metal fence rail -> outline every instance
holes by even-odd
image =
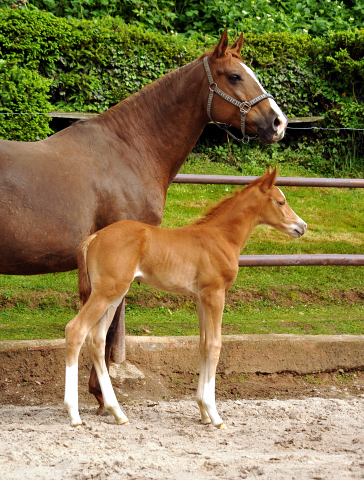
[[[239,267],[266,266],[364,266],[364,255],[334,254],[299,254],[295,255],[239,255]],[[364,179],[303,178],[295,177],[277,177],[276,186],[328,187],[345,188],[364,188]],[[259,177],[251,176],[203,175],[191,174],[178,174],[172,182],[177,183],[204,184],[246,185]]]
[[[312,178],[290,177],[278,177],[275,184],[278,186],[289,186],[312,187],[325,187],[348,188],[364,188],[364,179],[346,179],[324,178]],[[239,176],[217,175],[182,174],[178,174],[173,181],[173,183],[206,184],[246,185],[249,184],[258,177],[254,176]]]
[[[239,255],[239,267],[262,266],[330,266],[328,265],[337,266],[341,266],[345,265],[354,266],[364,266],[364,255],[331,254],[299,254],[295,255]]]

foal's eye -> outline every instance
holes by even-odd
[[[277,202],[279,206],[283,206],[285,203],[285,201],[279,201],[281,202]]]
[[[238,83],[241,79],[239,75],[235,74],[234,74],[230,76],[229,77],[229,81],[234,84]]]

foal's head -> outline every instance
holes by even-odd
[[[277,166],[272,172],[269,166],[267,173],[252,183],[259,188],[261,196],[263,194],[263,204],[261,209],[259,223],[270,225],[292,237],[301,237],[305,232],[307,225],[301,218],[296,215],[289,205],[282,191],[274,185],[277,175]]]
[[[243,34],[232,46],[228,47],[228,38],[225,31],[213,53],[203,55],[208,57],[214,84],[209,88],[214,89],[218,86],[222,91],[240,102],[250,102],[266,92],[251,69],[243,63],[240,53],[243,43]],[[268,144],[276,142],[283,138],[287,125],[287,119],[273,98],[264,98],[249,109],[249,105],[244,107],[244,111],[248,112],[245,118],[245,127],[247,132],[258,135],[262,142]],[[215,94],[211,106],[211,117],[214,121],[231,125],[240,129],[241,123],[240,109],[226,100]]]

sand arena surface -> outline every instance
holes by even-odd
[[[70,427],[67,415],[61,405],[41,406],[14,406],[4,405],[0,407],[0,471],[2,480],[30,480],[105,479],[111,480],[182,479],[200,480],[253,478],[272,479],[364,479],[364,401],[362,397],[348,396],[344,399],[311,397],[306,399],[233,400],[217,401],[218,409],[228,428],[223,431],[199,424],[199,411],[194,400],[134,400],[124,407],[130,420],[130,425],[117,426],[112,416],[96,416],[94,407],[81,407],[80,412],[84,425],[77,429]]]

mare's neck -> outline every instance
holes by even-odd
[[[205,106],[208,93],[208,85],[201,58],[159,79],[117,105],[100,117],[100,121],[107,125],[121,141],[121,150],[131,147],[138,153],[138,161],[147,163],[149,172],[153,175],[153,164],[155,164],[155,173],[169,185],[193,148],[202,132],[208,120]]]

